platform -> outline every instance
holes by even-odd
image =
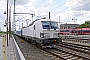
[[[15,38],[12,38],[8,39],[8,45],[7,47],[6,35],[5,34],[3,35],[0,34],[0,60],[22,60],[22,57],[21,59],[20,57],[21,53],[19,52],[21,52],[19,48],[19,47],[16,46],[17,44],[14,39]],[[23,58],[25,60],[24,57]],[[18,50],[19,50],[19,51],[18,52]],[[22,56],[23,56],[23,55],[22,54]],[[17,58],[17,56],[18,56],[18,57]]]
[[[14,49],[13,48],[12,41],[10,40],[7,42],[9,43],[7,47],[7,45],[6,41],[7,43],[6,39],[6,35],[0,35],[0,60],[16,60],[15,55]]]

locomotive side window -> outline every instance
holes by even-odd
[[[34,26],[34,31],[35,29],[35,24]]]

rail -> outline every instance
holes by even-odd
[[[23,55],[16,42],[13,35],[12,36],[13,40],[14,48],[16,55],[16,60],[25,60],[24,56]]]

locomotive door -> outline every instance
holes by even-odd
[[[35,38],[36,36],[36,28],[34,24],[34,31],[33,32]]]

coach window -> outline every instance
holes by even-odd
[[[34,26],[34,31],[35,29],[35,24]]]

